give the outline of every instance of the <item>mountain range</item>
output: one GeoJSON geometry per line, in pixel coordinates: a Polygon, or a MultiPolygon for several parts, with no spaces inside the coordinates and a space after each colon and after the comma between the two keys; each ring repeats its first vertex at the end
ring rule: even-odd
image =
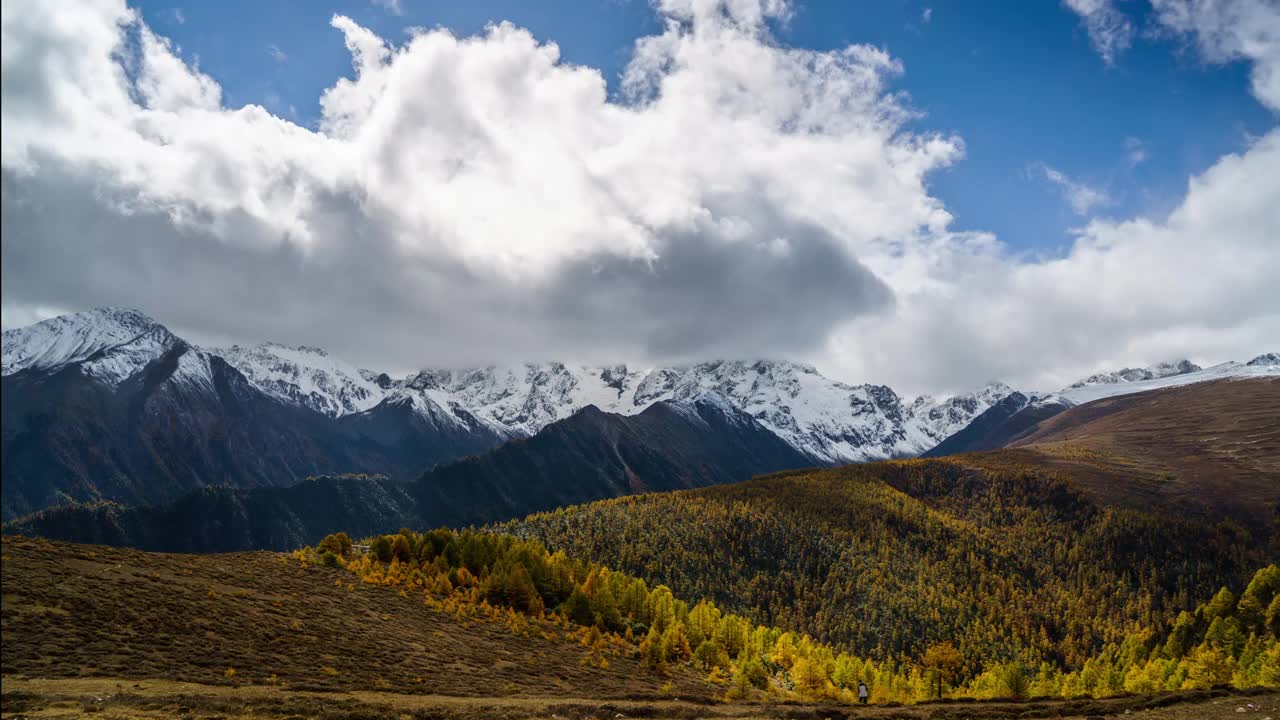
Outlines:
{"type": "Polygon", "coordinates": [[[1227,377],[1280,374],[1280,360],[1273,354],[1204,369],[1186,361],[1092,376],[1054,394],[1018,392],[997,381],[971,393],[906,401],[887,386],[833,382],[808,365],[782,361],[721,361],[652,369],[553,363],[467,369],[424,369],[398,377],[353,366],[318,348],[268,344],[204,349],[179,338],[161,324],[134,309],[98,308],[3,333],[3,515],[7,521],[57,507],[12,525],[57,536],[168,549],[232,549],[309,543],[333,527],[383,529],[396,522],[417,526],[489,522],[562,505],[645,491],[694,487],[743,480],[763,472],[1004,446],[1041,420],[1093,399],[1227,377]],[[155,528],[202,525],[238,529],[180,540],[155,528]]]}
{"type": "Polygon", "coordinates": [[[191,344],[139,311],[100,307],[3,333],[3,516],[8,519],[54,505],[104,500],[142,506],[173,501],[192,490],[215,485],[243,488],[283,486],[313,475],[369,472],[407,481],[436,465],[488,450],[511,439],[527,438],[589,406],[620,416],[637,416],[659,402],[693,402],[713,396],[741,412],[793,449],[796,466],[823,465],[916,455],[934,445],[1011,391],[1000,384],[945,399],[919,398],[908,404],[887,386],[845,384],[825,378],[812,367],[786,361],[711,362],[675,368],[586,367],[556,363],[457,370],[426,369],[397,378],[352,366],[317,348],[268,343],[254,347],[204,348],[191,344]]]}

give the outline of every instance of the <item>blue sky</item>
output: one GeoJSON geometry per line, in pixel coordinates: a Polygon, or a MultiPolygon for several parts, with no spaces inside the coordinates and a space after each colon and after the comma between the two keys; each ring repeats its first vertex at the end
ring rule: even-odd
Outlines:
{"type": "MultiPolygon", "coordinates": [[[[1071,231],[1094,217],[1163,216],[1183,198],[1188,179],[1273,126],[1277,118],[1250,94],[1247,63],[1208,64],[1181,38],[1157,31],[1144,2],[1119,4],[1138,32],[1131,47],[1108,66],[1092,46],[1079,18],[1063,5],[1046,1],[1001,0],[990,2],[844,2],[824,1],[798,2],[788,23],[773,28],[779,43],[824,51],[860,42],[884,48],[905,66],[893,88],[909,95],[911,107],[922,114],[911,128],[957,134],[965,142],[965,157],[953,167],[930,175],[931,190],[955,217],[954,229],[992,231],[1014,251],[1053,255],[1071,242],[1071,231]],[[1107,197],[1084,213],[1075,213],[1060,187],[1046,179],[1044,165],[1107,197]]],[[[179,45],[183,57],[220,82],[228,106],[256,103],[308,126],[317,123],[320,94],[339,77],[354,74],[340,33],[328,25],[334,13],[346,15],[392,42],[403,41],[411,27],[445,27],[462,36],[480,33],[487,24],[505,20],[530,30],[540,41],[556,41],[566,61],[599,69],[614,93],[636,38],[661,31],[657,13],[644,0],[593,0],[539,2],[402,0],[399,12],[371,2],[241,2],[178,4],[145,0],[137,5],[150,26],[179,45]]]]}

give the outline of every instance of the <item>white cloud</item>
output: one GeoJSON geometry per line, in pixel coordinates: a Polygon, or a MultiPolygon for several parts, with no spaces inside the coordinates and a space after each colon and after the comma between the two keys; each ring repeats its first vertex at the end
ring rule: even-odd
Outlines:
{"type": "Polygon", "coordinates": [[[275,44],[269,44],[267,47],[268,54],[277,62],[282,63],[288,61],[288,55],[275,44]]]}
{"type": "Polygon", "coordinates": [[[1114,64],[1117,57],[1130,46],[1135,33],[1134,29],[1127,17],[1116,8],[1112,0],[1064,0],[1064,4],[1081,18],[1091,43],[1108,65],[1114,64]]]}
{"type": "Polygon", "coordinates": [[[1265,105],[1280,112],[1280,4],[1272,0],[1152,0],[1159,22],[1167,29],[1192,36],[1202,57],[1210,62],[1220,63],[1242,60],[1252,63],[1251,81],[1254,95],[1265,105]]]}
{"type": "Polygon", "coordinates": [[[49,3],[3,4],[2,162],[3,320],[38,314],[40,308],[135,305],[191,335],[304,342],[381,369],[539,359],[655,361],[779,355],[814,360],[839,376],[922,390],[960,387],[995,377],[1027,384],[1075,376],[1101,365],[1163,359],[1170,353],[1242,357],[1280,338],[1280,318],[1268,285],[1277,268],[1278,130],[1192,181],[1183,204],[1169,218],[1090,223],[1065,256],[1014,257],[989,234],[955,232],[948,211],[927,190],[929,174],[960,159],[961,139],[907,128],[915,116],[888,84],[905,69],[882,49],[857,45],[827,53],[787,48],[768,31],[790,13],[782,2],[671,0],[660,4],[662,32],[639,41],[624,76],[624,101],[611,100],[599,71],[561,62],[558,48],[506,23],[468,39],[431,29],[396,47],[344,16],[332,19],[353,57],[354,79],[338,79],[322,96],[319,128],[306,129],[256,106],[225,108],[217,83],[184,62],[119,2],[49,3]]]}
{"type": "Polygon", "coordinates": [[[925,190],[926,173],[959,157],[957,140],[903,130],[910,114],[884,86],[901,68],[883,50],[859,45],[825,54],[782,48],[769,40],[766,23],[785,19],[785,5],[695,3],[664,5],[665,30],[640,42],[626,74],[627,104],[611,103],[598,70],[560,63],[559,49],[505,23],[469,39],[433,29],[396,48],[344,16],[332,20],[352,52],[355,79],[340,79],[322,96],[320,131],[304,129],[256,106],[221,108],[216,83],[187,67],[122,5],[84,5],[69,23],[38,2],[5,15],[4,193],[4,297],[6,304],[129,304],[164,313],[174,325],[254,337],[305,337],[361,360],[394,366],[554,356],[672,357],[810,351],[822,343],[832,324],[887,303],[890,291],[858,263],[858,254],[925,228],[944,228],[950,217],[925,190]],[[52,53],[66,56],[62,63],[15,61],[52,53]]]}
{"type": "Polygon", "coordinates": [[[1140,138],[1132,137],[1126,137],[1124,143],[1126,155],[1125,158],[1129,167],[1135,167],[1145,162],[1149,159],[1150,155],[1146,145],[1140,138]]]}
{"type": "Polygon", "coordinates": [[[922,21],[925,23],[930,23],[932,19],[933,11],[932,7],[925,7],[922,12],[922,21]]]}
{"type": "Polygon", "coordinates": [[[178,24],[185,24],[186,19],[185,15],[181,8],[175,8],[172,10],[172,14],[174,21],[178,24]]]}
{"type": "Polygon", "coordinates": [[[1110,205],[1111,201],[1109,196],[1104,190],[1073,180],[1060,171],[1053,168],[1043,163],[1037,163],[1034,167],[1042,173],[1044,177],[1060,189],[1064,198],[1077,215],[1087,215],[1094,207],[1110,205]]]}
{"type": "Polygon", "coordinates": [[[395,15],[403,15],[403,8],[400,0],[371,0],[372,4],[381,8],[395,15]]]}
{"type": "MultiPolygon", "coordinates": [[[[1274,212],[1280,196],[1280,132],[1277,128],[1240,153],[1226,157],[1189,183],[1186,198],[1168,218],[1090,222],[1065,256],[1041,260],[1011,259],[986,237],[965,242],[938,242],[916,254],[925,271],[900,266],[896,271],[933,280],[910,291],[899,290],[894,313],[857,319],[834,340],[829,362],[855,377],[895,376],[906,387],[931,387],[938,377],[965,375],[974,383],[984,377],[1005,379],[1024,387],[1055,389],[1095,369],[1189,356],[1203,363],[1247,358],[1274,347],[1280,335],[1280,305],[1276,299],[1274,278],[1280,277],[1280,213],[1274,212]]],[[[891,287],[902,288],[891,270],[881,275],[891,287]]]]}

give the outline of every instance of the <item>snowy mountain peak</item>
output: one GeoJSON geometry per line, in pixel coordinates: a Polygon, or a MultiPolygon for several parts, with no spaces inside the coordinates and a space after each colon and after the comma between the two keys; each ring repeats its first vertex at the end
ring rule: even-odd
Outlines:
{"type": "Polygon", "coordinates": [[[92,355],[80,365],[83,372],[109,385],[117,385],[144,369],[147,365],[183,342],[162,326],[155,324],[130,340],[102,350],[92,355]]]}
{"type": "MultiPolygon", "coordinates": [[[[141,345],[135,349],[135,363],[142,345],[168,344],[173,338],[164,327],[148,316],[135,310],[111,307],[101,307],[90,310],[51,318],[30,326],[3,331],[3,374],[8,375],[24,370],[50,370],[72,363],[84,361],[104,351],[138,340],[141,345]],[[149,334],[150,340],[142,339],[149,334]]],[[[121,368],[103,371],[105,376],[114,376],[121,368]]]]}
{"type": "Polygon", "coordinates": [[[909,413],[929,439],[935,443],[940,442],[966,426],[970,421],[1011,394],[1013,390],[1002,382],[994,381],[977,390],[938,399],[927,395],[919,397],[910,405],[909,413]]]}
{"type": "Polygon", "coordinates": [[[368,410],[383,400],[387,389],[378,383],[378,377],[337,359],[320,349],[306,346],[295,347],[271,342],[251,347],[233,346],[229,348],[211,350],[237,369],[258,389],[281,400],[306,407],[332,417],[368,410]]]}
{"type": "Polygon", "coordinates": [[[1070,388],[1078,388],[1094,385],[1115,384],[1145,381],[1197,372],[1204,369],[1188,360],[1184,359],[1176,362],[1164,362],[1145,368],[1125,368],[1118,371],[1098,373],[1072,384],[1070,388]]]}
{"type": "MultiPolygon", "coordinates": [[[[257,347],[269,349],[270,350],[281,350],[290,353],[300,353],[313,355],[321,357],[328,357],[329,353],[325,350],[319,347],[303,345],[296,346],[292,346],[272,341],[268,341],[257,347]]],[[[234,348],[239,348],[239,346],[231,346],[234,348]]]]}
{"type": "Polygon", "coordinates": [[[1272,353],[1259,356],[1247,364],[1231,361],[1205,368],[1186,362],[1165,364],[1136,371],[1129,369],[1115,373],[1103,374],[1109,377],[1130,373],[1131,379],[1113,379],[1089,383],[1094,377],[1073,384],[1069,387],[1048,397],[1062,400],[1072,404],[1080,404],[1103,398],[1202,382],[1243,378],[1275,376],[1280,375],[1280,362],[1268,361],[1268,354],[1274,358],[1276,354],[1272,353]],[[1162,375],[1156,370],[1164,370],[1162,375]]]}
{"type": "MultiPolygon", "coordinates": [[[[609,413],[634,415],[660,401],[699,412],[728,408],[751,417],[817,463],[845,463],[916,455],[935,446],[1014,392],[1006,385],[995,381],[973,391],[942,397],[921,396],[908,403],[887,385],[853,385],[829,379],[811,365],[781,360],[720,360],[681,366],[644,369],[624,365],[592,366],[554,362],[464,369],[423,369],[400,379],[347,364],[319,348],[276,343],[205,350],[191,348],[143,313],[116,308],[100,308],[4,332],[4,374],[29,368],[50,369],[77,362],[85,374],[115,386],[166,353],[177,361],[173,377],[189,388],[209,384],[211,362],[220,356],[265,395],[333,417],[366,412],[383,403],[412,410],[412,422],[464,432],[479,428],[498,437],[525,437],[590,405],[609,413]]],[[[1217,378],[1280,373],[1280,356],[1271,352],[1245,364],[1229,363],[1203,370],[1187,360],[1094,375],[1055,395],[1026,394],[1026,401],[1074,404],[1100,397],[1217,378]]]]}

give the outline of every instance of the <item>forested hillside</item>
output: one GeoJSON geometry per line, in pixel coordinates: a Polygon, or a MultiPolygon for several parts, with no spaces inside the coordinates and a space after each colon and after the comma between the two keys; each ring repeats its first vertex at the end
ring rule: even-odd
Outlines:
{"type": "Polygon", "coordinates": [[[480,606],[479,615],[494,615],[492,608],[504,608],[540,622],[549,616],[586,629],[582,644],[592,651],[587,662],[607,669],[610,656],[635,656],[650,673],[665,674],[688,667],[705,674],[710,687],[724,686],[728,698],[748,698],[762,695],[852,701],[859,681],[873,686],[876,701],[912,702],[946,694],[974,698],[1095,695],[1201,688],[1225,684],[1247,687],[1280,685],[1280,570],[1274,564],[1257,571],[1238,596],[1225,587],[1191,612],[1182,612],[1169,633],[1158,632],[1148,621],[1134,625],[1122,640],[1110,642],[1071,671],[1049,657],[1031,665],[1025,656],[999,657],[963,653],[950,639],[932,642],[920,655],[878,659],[861,657],[805,634],[757,623],[705,599],[692,603],[663,584],[652,587],[642,579],[560,553],[551,554],[539,543],[510,536],[441,530],[423,534],[408,531],[370,539],[367,552],[356,552],[346,535],[329,536],[316,548],[294,553],[299,560],[349,569],[365,583],[397,587],[425,597],[426,605],[465,615],[468,607],[480,606]]]}
{"type": "Polygon", "coordinates": [[[959,673],[970,677],[992,662],[1015,660],[1033,668],[1043,662],[1073,670],[1138,629],[1164,633],[1179,614],[1226,585],[1241,587],[1256,569],[1277,556],[1275,537],[1254,535],[1229,519],[1187,519],[1098,503],[1064,481],[1030,469],[976,467],[971,460],[896,461],[822,471],[783,473],[732,486],[623,498],[543,513],[493,529],[543,541],[547,546],[670,586],[677,597],[710,599],[726,610],[801,633],[867,658],[905,662],[919,658],[934,644],[953,641],[962,656],[959,673]]]}
{"type": "Polygon", "coordinates": [[[932,645],[920,658],[902,661],[865,659],[802,634],[754,623],[709,601],[690,602],[662,586],[513,537],[472,531],[439,530],[371,537],[358,547],[342,534],[292,554],[169,555],[5,536],[3,543],[4,710],[38,716],[89,713],[108,718],[323,717],[341,720],[405,718],[688,717],[852,717],[858,682],[868,683],[873,705],[947,697],[996,701],[872,709],[870,717],[952,720],[959,718],[1089,717],[1147,711],[1146,718],[1201,718],[1196,710],[1234,695],[1274,704],[1279,680],[1280,570],[1271,565],[1180,617],[1168,635],[1141,629],[1069,674],[1047,663],[1036,668],[1017,661],[986,663],[974,677],[964,673],[964,659],[949,641],[932,645]]]}

